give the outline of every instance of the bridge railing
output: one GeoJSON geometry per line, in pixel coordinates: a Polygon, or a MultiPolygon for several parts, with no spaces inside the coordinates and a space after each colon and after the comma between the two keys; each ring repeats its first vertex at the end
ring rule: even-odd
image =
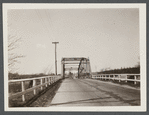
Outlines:
{"type": "Polygon", "coordinates": [[[25,94],[29,92],[33,91],[33,94],[36,95],[36,89],[39,88],[40,88],[42,91],[44,86],[47,87],[49,86],[47,85],[50,85],[54,83],[63,77],[59,76],[45,76],[43,77],[32,78],[24,79],[10,80],[8,81],[9,85],[12,83],[19,83],[20,81],[21,85],[21,92],[14,93],[12,94],[10,93],[8,97],[10,99],[14,98],[15,97],[21,96],[22,94],[22,101],[25,101],[25,94]],[[31,86],[32,85],[30,88],[26,89],[25,88],[25,83],[26,81],[30,81],[32,82],[31,86]],[[37,80],[41,82],[37,85],[37,80]]]}
{"type": "Polygon", "coordinates": [[[111,80],[118,80],[119,82],[123,81],[127,82],[128,81],[133,81],[135,85],[137,82],[140,82],[140,74],[98,74],[96,75],[92,75],[93,80],[94,79],[97,79],[108,80],[106,79],[111,80]]]}

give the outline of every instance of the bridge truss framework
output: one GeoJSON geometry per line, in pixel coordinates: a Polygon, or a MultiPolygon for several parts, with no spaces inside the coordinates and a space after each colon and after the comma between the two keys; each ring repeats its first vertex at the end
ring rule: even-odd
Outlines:
{"type": "Polygon", "coordinates": [[[78,71],[78,78],[85,77],[91,77],[91,69],[90,62],[89,58],[79,57],[75,57],[77,58],[62,58],[61,63],[61,74],[63,77],[64,79],[65,75],[65,71],[67,71],[71,69],[71,70],[75,70],[78,71]],[[77,67],[72,67],[72,66],[76,66],[77,67]]]}

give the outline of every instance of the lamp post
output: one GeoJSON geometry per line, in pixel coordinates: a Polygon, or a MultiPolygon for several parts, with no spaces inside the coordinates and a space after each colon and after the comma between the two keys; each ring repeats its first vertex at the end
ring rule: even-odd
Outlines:
{"type": "Polygon", "coordinates": [[[52,44],[55,44],[55,73],[57,76],[57,60],[56,49],[56,45],[60,42],[52,42],[52,44]]]}

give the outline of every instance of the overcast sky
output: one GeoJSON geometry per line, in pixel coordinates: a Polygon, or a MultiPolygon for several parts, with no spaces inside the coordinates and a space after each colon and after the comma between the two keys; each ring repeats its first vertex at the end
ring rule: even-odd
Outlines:
{"type": "Polygon", "coordinates": [[[40,73],[44,71],[45,68],[51,69],[51,72],[55,73],[55,61],[54,63],[55,55],[54,53],[55,47],[52,43],[53,41],[60,42],[57,46],[58,74],[61,72],[61,61],[62,57],[85,57],[90,59],[91,67],[92,72],[99,71],[104,68],[110,67],[112,69],[124,67],[132,67],[136,65],[139,61],[139,9],[71,9],[62,9],[64,10],[57,9],[43,10],[39,9],[33,10],[18,10],[8,10],[8,34],[17,38],[21,37],[21,40],[17,49],[13,50],[14,53],[25,55],[25,58],[20,59],[20,63],[16,64],[16,68],[20,68],[16,71],[22,74],[40,73]]]}

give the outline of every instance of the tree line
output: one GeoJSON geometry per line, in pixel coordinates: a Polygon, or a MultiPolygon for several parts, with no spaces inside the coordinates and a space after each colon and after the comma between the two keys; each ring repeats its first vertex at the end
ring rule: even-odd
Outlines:
{"type": "Polygon", "coordinates": [[[100,74],[127,74],[125,73],[132,74],[140,74],[140,66],[136,66],[138,67],[131,67],[125,68],[115,69],[107,70],[99,72],[96,73],[100,74]]]}
{"type": "Polygon", "coordinates": [[[33,74],[21,75],[17,73],[9,73],[8,75],[8,79],[11,80],[16,79],[20,79],[33,78],[45,76],[50,76],[48,75],[53,76],[55,74],[47,74],[49,75],[42,73],[37,74],[33,74]]]}

